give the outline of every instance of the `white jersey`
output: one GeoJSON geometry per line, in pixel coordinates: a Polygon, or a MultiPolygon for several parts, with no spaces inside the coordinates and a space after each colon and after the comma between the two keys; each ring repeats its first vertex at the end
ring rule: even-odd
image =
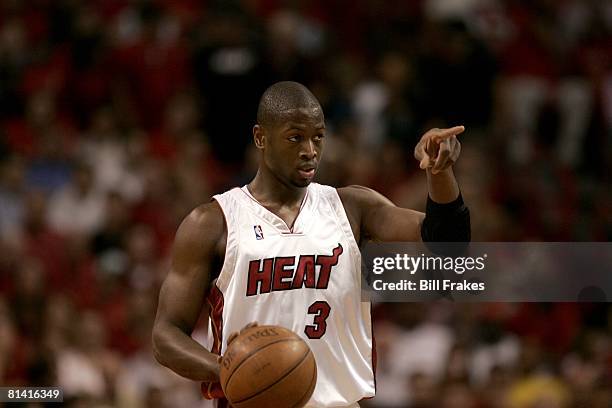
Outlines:
{"type": "Polygon", "coordinates": [[[211,351],[222,354],[226,351],[228,334],[238,331],[250,322],[283,326],[298,334],[307,342],[314,354],[318,370],[317,384],[307,407],[356,407],[361,399],[375,396],[374,357],[370,309],[370,303],[361,301],[361,255],[342,204],[335,188],[311,182],[292,230],[280,218],[259,204],[245,186],[214,197],[222,208],[227,223],[227,243],[223,267],[211,291],[209,299],[211,306],[211,332],[215,338],[211,351]]]}

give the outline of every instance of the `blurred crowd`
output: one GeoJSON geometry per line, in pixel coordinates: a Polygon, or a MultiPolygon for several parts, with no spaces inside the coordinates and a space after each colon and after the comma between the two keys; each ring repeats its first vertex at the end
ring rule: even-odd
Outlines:
{"type": "MultiPolygon", "coordinates": [[[[257,166],[250,136],[259,96],[268,85],[279,80],[296,80],[308,85],[324,106],[328,131],[323,163],[317,181],[333,185],[362,184],[379,190],[399,205],[423,210],[427,191],[424,177],[411,153],[424,129],[462,124],[466,126],[456,173],[472,214],[474,241],[611,241],[612,230],[612,3],[598,0],[418,0],[393,2],[378,0],[227,0],[3,0],[0,4],[0,385],[60,385],[70,406],[168,407],[204,406],[195,383],[176,376],[152,360],[150,334],[160,284],[168,269],[169,249],[178,223],[191,209],[222,190],[249,182],[257,166]]],[[[520,407],[532,408],[609,407],[612,398],[612,308],[607,304],[381,304],[374,309],[378,353],[377,396],[367,407],[453,408],[520,407]]],[[[206,313],[194,336],[206,341],[206,313]]]]}

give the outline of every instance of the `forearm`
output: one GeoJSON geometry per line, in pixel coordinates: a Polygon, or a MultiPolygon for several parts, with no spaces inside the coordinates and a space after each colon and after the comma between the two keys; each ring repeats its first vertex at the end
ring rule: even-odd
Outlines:
{"type": "Polygon", "coordinates": [[[421,237],[424,242],[469,242],[471,239],[471,227],[469,210],[464,203],[457,183],[451,168],[446,170],[435,175],[431,174],[428,169],[427,173],[429,188],[429,197],[427,202],[426,215],[421,227],[421,237]]]}
{"type": "Polygon", "coordinates": [[[155,357],[159,363],[169,368],[181,376],[198,381],[219,382],[219,371],[218,356],[209,351],[176,326],[164,323],[156,323],[153,333],[153,350],[155,357]]]}
{"type": "Polygon", "coordinates": [[[459,187],[453,172],[452,167],[433,175],[431,169],[427,169],[426,173],[427,175],[428,189],[429,195],[434,202],[442,204],[450,203],[458,198],[460,192],[459,187]]]}
{"type": "Polygon", "coordinates": [[[461,148],[456,136],[464,131],[464,126],[456,126],[449,129],[432,129],[423,136],[415,148],[415,158],[420,162],[419,167],[426,170],[428,187],[428,197],[425,217],[421,225],[421,239],[425,242],[459,242],[466,243],[471,240],[470,213],[465,205],[452,169],[452,165],[458,158],[461,148]]]}

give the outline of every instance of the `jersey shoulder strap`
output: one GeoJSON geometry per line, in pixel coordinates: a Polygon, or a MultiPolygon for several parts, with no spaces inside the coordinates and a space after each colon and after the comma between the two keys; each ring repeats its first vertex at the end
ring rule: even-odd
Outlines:
{"type": "Polygon", "coordinates": [[[243,194],[238,187],[212,197],[219,203],[224,216],[227,232],[225,255],[222,268],[217,279],[216,285],[222,290],[226,288],[235,268],[240,240],[240,230],[239,226],[241,211],[241,204],[240,199],[243,194]]]}
{"type": "Polygon", "coordinates": [[[359,252],[359,247],[356,241],[351,227],[350,222],[343,204],[335,187],[326,185],[316,184],[316,188],[320,198],[321,202],[325,202],[329,207],[333,213],[339,225],[338,225],[343,234],[350,244],[353,250],[359,252]]]}

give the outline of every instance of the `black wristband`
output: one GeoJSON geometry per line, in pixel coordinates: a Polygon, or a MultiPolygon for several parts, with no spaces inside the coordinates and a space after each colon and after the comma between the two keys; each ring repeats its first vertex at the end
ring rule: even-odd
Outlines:
{"type": "Polygon", "coordinates": [[[449,203],[442,204],[434,202],[430,197],[428,197],[426,209],[426,216],[421,227],[421,237],[424,242],[469,242],[471,239],[471,226],[469,209],[465,206],[461,193],[455,200],[449,203]]]}
{"type": "Polygon", "coordinates": [[[460,192],[458,196],[454,201],[447,203],[442,204],[434,202],[428,194],[426,209],[426,214],[434,216],[443,216],[451,215],[457,211],[461,211],[463,207],[465,207],[462,195],[460,192]]]}

